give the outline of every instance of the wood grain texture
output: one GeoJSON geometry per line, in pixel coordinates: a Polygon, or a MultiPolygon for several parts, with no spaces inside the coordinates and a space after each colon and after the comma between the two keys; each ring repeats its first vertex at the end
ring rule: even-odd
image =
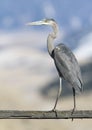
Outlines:
{"type": "Polygon", "coordinates": [[[54,111],[56,112],[52,111],[24,111],[20,110],[22,111],[16,110],[0,110],[0,119],[82,119],[86,118],[87,119],[92,118],[92,111],[90,110],[86,110],[86,111],[84,110],[76,111],[73,113],[70,111],[54,111]]]}

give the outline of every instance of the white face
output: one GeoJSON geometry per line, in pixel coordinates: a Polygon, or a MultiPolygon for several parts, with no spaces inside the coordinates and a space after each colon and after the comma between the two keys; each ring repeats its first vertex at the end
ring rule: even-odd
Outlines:
{"type": "Polygon", "coordinates": [[[43,20],[43,24],[46,24],[44,25],[48,24],[46,25],[52,25],[56,22],[55,21],[54,19],[43,19],[42,22],[43,20]]]}

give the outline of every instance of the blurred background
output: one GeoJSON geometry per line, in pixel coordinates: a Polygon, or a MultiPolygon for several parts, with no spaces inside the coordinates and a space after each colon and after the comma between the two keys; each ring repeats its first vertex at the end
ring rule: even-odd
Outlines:
{"type": "MultiPolygon", "coordinates": [[[[58,84],[59,86],[59,78],[55,67],[53,61],[49,55],[48,55],[46,42],[48,34],[51,30],[51,28],[42,26],[38,27],[27,27],[25,24],[32,21],[39,20],[46,18],[54,18],[57,22],[59,26],[60,32],[55,44],[56,45],[61,42],[62,42],[66,45],[71,48],[79,62],[81,68],[84,85],[84,92],[81,94],[77,94],[77,109],[80,110],[92,110],[92,105],[91,101],[92,95],[92,0],[76,0],[78,1],[70,0],[52,0],[45,0],[47,1],[40,0],[36,0],[32,1],[28,0],[24,1],[25,0],[0,0],[0,109],[3,110],[46,110],[50,110],[53,108],[55,100],[58,84]]],[[[17,129],[23,130],[27,130],[31,129],[36,130],[48,130],[54,129],[62,130],[60,129],[67,130],[87,130],[85,129],[91,130],[92,126],[92,120],[74,120],[73,122],[70,120],[9,120],[0,120],[0,129],[4,130],[8,129],[19,130],[17,129]]],[[[68,84],[63,80],[63,88],[60,100],[59,101],[57,107],[58,110],[71,110],[73,107],[72,91],[68,84]]]]}

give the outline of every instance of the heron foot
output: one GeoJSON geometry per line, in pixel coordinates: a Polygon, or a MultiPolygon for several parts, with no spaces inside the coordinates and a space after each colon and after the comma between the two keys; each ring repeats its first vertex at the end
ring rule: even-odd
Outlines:
{"type": "MultiPolygon", "coordinates": [[[[73,115],[76,110],[76,108],[74,107],[71,112],[71,115],[73,115]]],[[[72,122],[74,120],[72,117],[72,122]]]]}
{"type": "Polygon", "coordinates": [[[51,111],[50,109],[50,112],[54,112],[56,117],[59,117],[57,115],[57,111],[54,107],[51,111]]]}
{"type": "Polygon", "coordinates": [[[76,108],[74,107],[71,112],[71,115],[75,113],[74,112],[76,111],[76,108]]]}
{"type": "Polygon", "coordinates": [[[57,110],[54,108],[49,111],[53,112],[56,112],[57,110]]]}

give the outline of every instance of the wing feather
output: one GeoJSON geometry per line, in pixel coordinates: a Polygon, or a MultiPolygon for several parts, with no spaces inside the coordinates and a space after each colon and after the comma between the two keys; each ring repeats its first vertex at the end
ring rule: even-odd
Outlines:
{"type": "Polygon", "coordinates": [[[78,89],[78,87],[81,91],[82,87],[81,88],[82,84],[82,79],[81,75],[80,68],[76,59],[74,55],[69,48],[68,48],[63,44],[59,44],[59,45],[55,47],[54,52],[54,59],[56,67],[59,73],[59,75],[60,75],[66,80],[74,87],[78,89]]]}

